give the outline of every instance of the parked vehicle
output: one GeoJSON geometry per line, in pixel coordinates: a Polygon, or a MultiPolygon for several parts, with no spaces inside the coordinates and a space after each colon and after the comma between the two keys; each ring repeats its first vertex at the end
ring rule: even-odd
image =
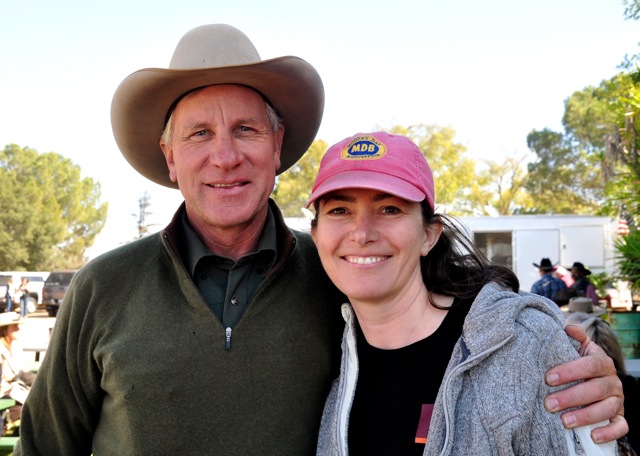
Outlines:
{"type": "MultiPolygon", "coordinates": [[[[29,295],[28,312],[31,313],[37,309],[38,305],[42,305],[42,293],[45,281],[49,275],[49,272],[19,271],[4,271],[0,273],[0,311],[4,311],[6,308],[6,302],[5,297],[7,284],[10,277],[14,277],[14,284],[15,286],[19,285],[22,279],[26,277],[29,281],[28,287],[29,295]]],[[[19,299],[14,308],[19,308],[20,304],[19,299]]]]}
{"type": "Polygon", "coordinates": [[[57,271],[52,271],[44,284],[43,293],[43,303],[46,307],[47,313],[52,317],[56,316],[71,281],[77,270],[59,270],[57,271]]]}

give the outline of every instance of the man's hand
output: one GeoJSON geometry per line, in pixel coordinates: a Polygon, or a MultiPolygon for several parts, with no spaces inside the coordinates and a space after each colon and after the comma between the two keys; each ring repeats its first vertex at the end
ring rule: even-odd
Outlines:
{"type": "Polygon", "coordinates": [[[585,425],[595,424],[606,419],[611,419],[610,425],[594,429],[591,433],[592,440],[597,443],[612,441],[627,434],[628,430],[628,425],[623,415],[623,403],[624,399],[621,382],[617,376],[613,362],[602,349],[590,340],[583,328],[573,325],[568,325],[565,329],[568,335],[581,344],[579,351],[581,358],[557,366],[549,370],[546,375],[546,382],[551,386],[561,385],[575,381],[582,380],[586,381],[550,395],[545,398],[545,406],[549,411],[554,412],[580,406],[586,407],[562,414],[562,420],[566,428],[573,428],[585,425]]]}

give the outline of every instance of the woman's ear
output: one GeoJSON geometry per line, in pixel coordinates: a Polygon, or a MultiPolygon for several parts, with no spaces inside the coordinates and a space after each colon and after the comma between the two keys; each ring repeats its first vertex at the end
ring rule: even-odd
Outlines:
{"type": "Polygon", "coordinates": [[[443,228],[442,223],[431,223],[429,224],[425,224],[425,235],[423,243],[421,247],[421,256],[426,256],[435,245],[439,239],[443,228]]]}

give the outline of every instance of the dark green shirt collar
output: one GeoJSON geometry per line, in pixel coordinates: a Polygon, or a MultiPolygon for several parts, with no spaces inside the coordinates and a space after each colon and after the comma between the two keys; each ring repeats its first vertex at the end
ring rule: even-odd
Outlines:
{"type": "MultiPolygon", "coordinates": [[[[225,258],[209,250],[203,243],[190,225],[187,218],[186,211],[183,211],[181,227],[184,234],[185,244],[184,252],[185,264],[188,268],[189,274],[193,277],[197,263],[202,258],[206,256],[213,255],[220,258],[225,258]]],[[[257,251],[248,253],[246,256],[264,252],[269,254],[274,261],[277,256],[276,225],[274,216],[269,206],[266,223],[260,238],[257,251]]]]}

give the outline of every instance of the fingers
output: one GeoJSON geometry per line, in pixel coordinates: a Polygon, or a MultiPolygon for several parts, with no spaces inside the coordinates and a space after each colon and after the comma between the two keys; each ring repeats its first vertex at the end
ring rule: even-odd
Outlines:
{"type": "MultiPolygon", "coordinates": [[[[588,341],[581,358],[554,367],[547,372],[546,377],[547,384],[551,386],[556,386],[575,381],[592,379],[598,377],[613,377],[617,379],[616,371],[612,360],[604,352],[599,346],[590,341],[588,341]]],[[[598,400],[603,398],[593,399],[598,400]]]]}
{"type": "Polygon", "coordinates": [[[576,325],[565,325],[565,331],[569,336],[577,341],[581,344],[580,350],[581,354],[583,350],[590,341],[585,329],[580,326],[576,325]]]}
{"type": "MultiPolygon", "coordinates": [[[[559,411],[575,407],[592,404],[596,406],[597,410],[600,414],[600,419],[611,418],[621,412],[623,405],[623,397],[622,383],[616,374],[592,378],[584,382],[576,384],[563,390],[552,393],[545,398],[545,407],[550,411],[559,411]],[[610,400],[601,409],[594,403],[606,399],[610,400]]],[[[571,362],[586,361],[586,357],[571,362]]],[[[599,421],[595,419],[592,423],[599,421]]]]}
{"type": "Polygon", "coordinates": [[[592,440],[596,443],[601,443],[613,441],[626,435],[629,431],[628,424],[623,416],[618,415],[612,419],[610,425],[592,430],[591,435],[592,440]]]}

